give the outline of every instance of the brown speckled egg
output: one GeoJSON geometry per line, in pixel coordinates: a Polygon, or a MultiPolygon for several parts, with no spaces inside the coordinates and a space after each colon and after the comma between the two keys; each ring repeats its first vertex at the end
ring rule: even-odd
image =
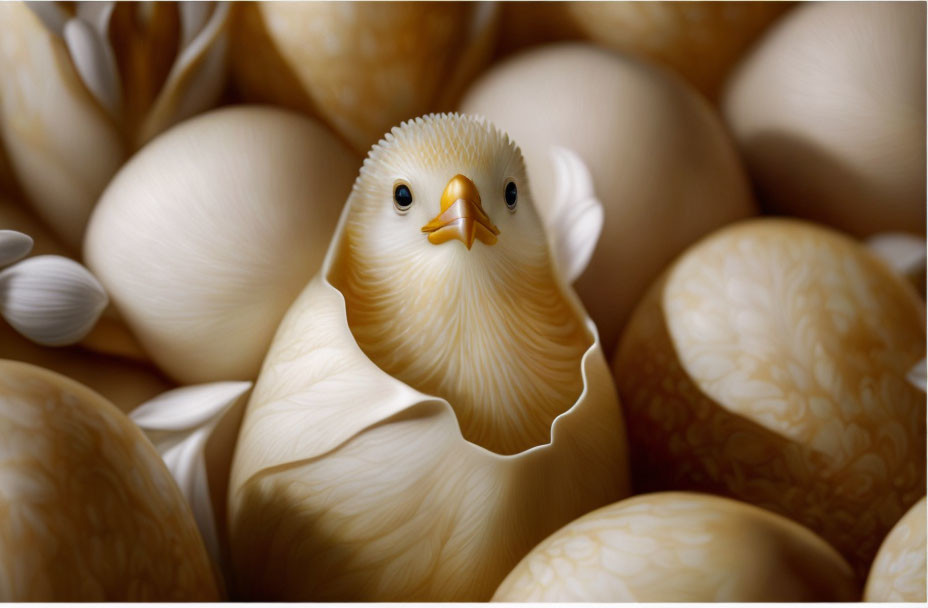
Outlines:
{"type": "Polygon", "coordinates": [[[669,492],[636,496],[589,513],[558,530],[538,545],[512,571],[498,589],[492,600],[514,602],[647,602],[856,601],[860,595],[851,567],[833,548],[811,531],[781,516],[759,508],[725,498],[692,493],[669,492]]]}
{"type": "Polygon", "coordinates": [[[490,55],[497,11],[492,3],[433,2],[360,2],[356,3],[304,2],[298,3],[248,3],[238,15],[233,48],[233,63],[236,81],[248,100],[269,101],[317,115],[334,127],[359,152],[365,152],[394,125],[430,111],[446,109],[490,55]]]}
{"type": "Polygon", "coordinates": [[[864,601],[889,602],[926,602],[926,499],[922,498],[902,518],[894,527],[881,546],[870,571],[864,593],[864,601]]]}
{"type": "Polygon", "coordinates": [[[801,221],[772,219],[747,221],[718,231],[687,250],[659,279],[636,310],[624,334],[613,365],[627,421],[637,490],[694,489],[724,494],[788,515],[825,537],[864,575],[883,537],[903,513],[925,493],[925,396],[905,379],[907,373],[925,354],[925,307],[912,288],[860,244],[836,232],[801,221]]]}
{"type": "Polygon", "coordinates": [[[599,328],[605,352],[611,352],[626,318],[651,281],[676,254],[705,234],[722,225],[755,213],[755,206],[737,154],[713,109],[677,76],[624,55],[578,43],[546,46],[511,58],[485,73],[467,92],[461,104],[461,111],[485,116],[517,141],[524,155],[536,204],[543,219],[554,213],[558,190],[571,184],[557,184],[550,155],[552,144],[570,149],[587,165],[595,195],[604,205],[604,226],[589,266],[573,285],[599,328]]]}
{"type": "Polygon", "coordinates": [[[812,219],[862,237],[884,231],[906,231],[923,236],[925,232],[926,168],[926,8],[924,3],[893,2],[814,2],[801,5],[782,18],[757,44],[730,76],[723,97],[724,115],[742,151],[762,202],[771,211],[812,219]]]}
{"type": "Polygon", "coordinates": [[[189,508],[156,450],[130,420],[99,395],[70,379],[34,366],[10,361],[0,361],[0,511],[0,600],[9,601],[217,601],[219,597],[208,558],[189,508]]]}

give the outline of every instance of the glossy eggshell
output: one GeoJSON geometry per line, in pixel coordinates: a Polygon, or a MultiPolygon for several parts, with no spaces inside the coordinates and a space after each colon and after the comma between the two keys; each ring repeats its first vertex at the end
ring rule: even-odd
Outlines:
{"type": "Polygon", "coordinates": [[[787,15],[761,39],[729,78],[723,100],[724,114],[747,163],[763,204],[772,211],[813,219],[861,237],[883,231],[905,231],[924,236],[926,216],[926,125],[925,120],[926,52],[925,7],[924,3],[827,2],[803,4],[787,15]]]}
{"type": "Polygon", "coordinates": [[[508,602],[737,602],[856,601],[860,593],[851,567],[832,547],[809,530],[781,516],[759,508],[725,498],[699,494],[670,492],[636,496],[589,513],[560,529],[536,546],[503,581],[492,600],[508,602]]]}
{"type": "Polygon", "coordinates": [[[297,3],[255,3],[241,7],[236,23],[233,51],[233,67],[237,83],[247,99],[277,103],[321,117],[360,152],[366,151],[394,125],[425,113],[447,107],[488,59],[495,31],[496,13],[493,3],[447,2],[371,2],[349,3],[305,2],[297,3]]]}
{"type": "Polygon", "coordinates": [[[639,490],[692,489],[728,495],[782,513],[813,529],[840,550],[862,576],[884,536],[903,513],[925,493],[925,396],[906,380],[906,374],[925,354],[925,307],[910,285],[858,243],[834,231],[800,221],[771,219],[747,221],[718,231],[687,250],[652,287],[628,324],[613,364],[628,424],[635,481],[639,490]]]}
{"type": "Polygon", "coordinates": [[[870,571],[864,593],[864,601],[889,602],[926,602],[926,498],[922,499],[914,505],[893,528],[882,544],[870,571]]]}
{"type": "Polygon", "coordinates": [[[525,156],[534,199],[542,216],[550,212],[556,189],[548,151],[553,144],[575,151],[589,167],[596,195],[604,206],[604,228],[589,265],[574,286],[598,327],[606,353],[612,352],[626,318],[651,281],[676,254],[701,236],[726,223],[754,214],[756,210],[739,159],[716,115],[706,102],[676,76],[623,55],[582,44],[559,44],[533,50],[503,62],[484,74],[470,89],[461,103],[461,111],[485,116],[515,140],[525,156]]]}
{"type": "Polygon", "coordinates": [[[84,251],[86,264],[96,274],[125,321],[155,363],[178,382],[187,383],[255,378],[281,316],[320,265],[338,216],[361,161],[317,122],[283,110],[244,106],[214,111],[182,124],[152,142],[123,167],[102,196],[89,225],[84,251]]]}
{"type": "Polygon", "coordinates": [[[3,582],[0,591],[3,601],[215,601],[219,599],[208,558],[189,509],[157,452],[133,423],[102,397],[76,382],[41,368],[4,360],[0,364],[0,434],[4,439],[0,458],[0,572],[3,582]]]}

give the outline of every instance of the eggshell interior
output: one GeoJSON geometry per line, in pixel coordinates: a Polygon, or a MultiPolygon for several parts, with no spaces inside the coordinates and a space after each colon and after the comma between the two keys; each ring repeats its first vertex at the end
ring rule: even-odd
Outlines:
{"type": "Polygon", "coordinates": [[[926,499],[922,497],[899,521],[893,528],[882,544],[871,568],[864,593],[864,601],[889,602],[926,602],[926,499]]]}
{"type": "Polygon", "coordinates": [[[508,602],[737,602],[856,601],[860,594],[851,568],[835,550],[808,529],[774,513],[728,499],[692,493],[659,493],[633,497],[584,515],[547,538],[528,554],[502,583],[492,600],[508,602]]]}
{"type": "Polygon", "coordinates": [[[800,221],[771,219],[746,221],[718,231],[687,250],[655,284],[636,311],[623,336],[613,367],[630,430],[634,478],[638,490],[695,489],[733,496],[794,518],[829,540],[863,576],[884,536],[899,517],[925,493],[925,395],[906,381],[906,374],[925,354],[925,306],[913,289],[863,246],[839,233],[800,221]]]}
{"type": "Polygon", "coordinates": [[[189,509],[156,451],[133,423],[103,398],[76,382],[38,367],[4,360],[0,364],[0,435],[4,436],[0,462],[0,570],[4,583],[0,589],[3,601],[215,601],[219,599],[208,559],[189,509]]]}
{"type": "Polygon", "coordinates": [[[186,122],[153,141],[122,168],[104,193],[89,225],[84,251],[86,264],[98,277],[121,314],[155,364],[180,383],[254,379],[280,319],[295,296],[318,268],[340,211],[361,161],[317,122],[292,113],[274,109],[247,106],[219,110],[186,122]]]}
{"type": "Polygon", "coordinates": [[[716,115],[704,100],[677,77],[626,56],[583,44],[560,44],[529,51],[492,67],[470,88],[459,105],[462,112],[485,116],[517,141],[524,155],[534,198],[542,216],[550,213],[557,189],[549,155],[552,144],[572,149],[586,164],[592,177],[595,194],[604,205],[604,227],[588,268],[573,285],[598,326],[605,352],[611,353],[626,318],[653,278],[686,246],[718,226],[755,213],[755,207],[739,159],[716,115]]]}
{"type": "Polygon", "coordinates": [[[723,101],[725,118],[742,152],[763,203],[770,211],[812,219],[862,237],[882,231],[905,231],[924,236],[926,217],[926,134],[925,111],[926,65],[926,6],[922,3],[825,2],[803,4],[782,18],[753,48],[729,79],[723,101]]]}

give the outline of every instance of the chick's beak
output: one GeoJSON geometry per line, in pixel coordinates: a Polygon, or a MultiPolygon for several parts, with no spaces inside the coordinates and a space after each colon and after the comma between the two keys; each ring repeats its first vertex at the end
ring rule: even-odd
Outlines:
{"type": "Polygon", "coordinates": [[[458,174],[449,181],[442,195],[440,203],[441,213],[421,228],[422,232],[428,233],[428,241],[437,245],[453,239],[460,239],[469,250],[476,238],[488,245],[496,243],[499,231],[483,210],[479,193],[475,184],[465,176],[458,174]]]}

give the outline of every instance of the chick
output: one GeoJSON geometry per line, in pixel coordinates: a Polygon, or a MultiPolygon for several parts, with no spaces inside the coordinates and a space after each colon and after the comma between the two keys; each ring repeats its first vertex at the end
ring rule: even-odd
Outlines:
{"type": "Polygon", "coordinates": [[[533,205],[522,154],[506,135],[483,120],[462,114],[425,115],[395,128],[371,150],[352,191],[345,220],[345,244],[339,256],[344,284],[336,285],[345,295],[349,326],[362,351],[383,370],[420,391],[446,399],[455,410],[465,439],[499,454],[512,454],[549,441],[552,420],[575,403],[582,390],[581,360],[592,340],[555,270],[544,229],[533,205]]]}

